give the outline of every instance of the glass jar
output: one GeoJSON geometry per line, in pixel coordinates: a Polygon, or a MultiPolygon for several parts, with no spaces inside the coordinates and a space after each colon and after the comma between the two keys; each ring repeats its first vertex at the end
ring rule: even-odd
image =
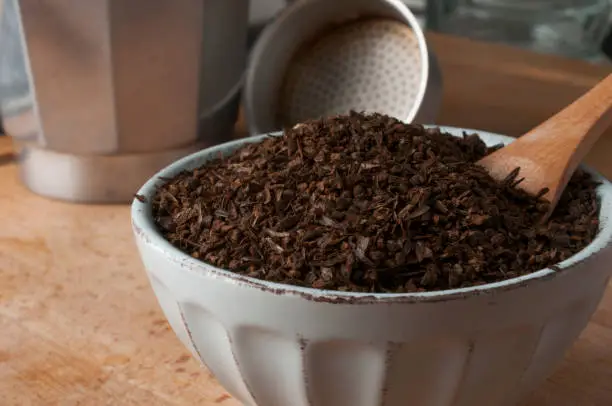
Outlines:
{"type": "Polygon", "coordinates": [[[610,0],[428,0],[427,26],[431,30],[480,40],[504,43],[529,49],[534,51],[590,60],[600,60],[603,56],[600,50],[601,43],[609,28],[611,5],[610,0]]]}

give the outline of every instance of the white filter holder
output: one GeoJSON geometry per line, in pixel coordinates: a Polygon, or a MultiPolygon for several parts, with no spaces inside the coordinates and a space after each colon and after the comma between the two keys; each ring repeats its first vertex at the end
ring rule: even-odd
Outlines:
{"type": "Polygon", "coordinates": [[[383,113],[407,122],[434,123],[441,100],[441,79],[435,60],[428,50],[424,35],[415,17],[401,0],[299,0],[288,7],[262,34],[253,50],[246,79],[244,95],[245,112],[250,132],[256,134],[279,130],[309,119],[347,113],[351,110],[383,113]]]}

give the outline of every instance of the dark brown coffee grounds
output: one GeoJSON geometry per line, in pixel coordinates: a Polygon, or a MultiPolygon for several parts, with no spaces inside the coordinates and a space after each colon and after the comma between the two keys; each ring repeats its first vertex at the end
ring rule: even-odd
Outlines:
{"type": "Polygon", "coordinates": [[[352,114],[304,123],[278,137],[244,147],[224,159],[218,159],[192,171],[183,172],[160,187],[152,203],[154,219],[164,237],[181,250],[217,267],[264,280],[321,289],[366,292],[408,292],[457,288],[504,280],[552,266],[578,252],[593,240],[598,228],[598,206],[594,182],[588,174],[578,171],[573,177],[549,221],[541,225],[540,218],[546,211],[547,203],[516,188],[520,181],[516,173],[503,182],[495,182],[475,161],[497,148],[488,148],[475,133],[458,138],[417,125],[407,125],[387,116],[352,114]]]}

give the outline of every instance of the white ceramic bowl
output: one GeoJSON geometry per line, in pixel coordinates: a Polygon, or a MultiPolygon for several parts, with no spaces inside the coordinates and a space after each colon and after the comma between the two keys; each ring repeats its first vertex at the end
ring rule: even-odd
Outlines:
{"type": "MultiPolygon", "coordinates": [[[[247,405],[270,406],[471,406],[512,404],[546,378],[589,321],[606,288],[610,273],[612,229],[608,216],[612,211],[612,186],[600,177],[603,182],[598,191],[601,202],[601,229],[595,240],[584,250],[559,265],[563,272],[547,269],[519,278],[477,287],[436,292],[405,294],[364,294],[323,291],[276,284],[239,276],[196,260],[174,248],[155,229],[149,204],[135,201],[132,207],[132,224],[141,256],[160,305],[178,337],[209,369],[232,395],[247,405]]],[[[164,169],[143,186],[139,193],[150,199],[161,176],[170,177],[182,170],[199,166],[209,158],[236,148],[245,142],[257,142],[262,136],[221,145],[189,156],[164,169]]],[[[488,144],[507,143],[511,138],[477,131],[488,144]]],[[[442,128],[459,136],[463,129],[442,128]]]]}

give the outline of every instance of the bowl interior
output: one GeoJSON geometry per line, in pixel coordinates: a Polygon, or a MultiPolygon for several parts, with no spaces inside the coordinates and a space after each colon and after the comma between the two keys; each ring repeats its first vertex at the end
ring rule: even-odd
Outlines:
{"type": "MultiPolygon", "coordinates": [[[[420,301],[458,298],[501,290],[517,288],[527,283],[554,277],[557,271],[547,268],[523,276],[485,285],[438,291],[395,294],[347,292],[320,290],[269,282],[241,275],[211,266],[193,258],[171,245],[157,230],[152,217],[151,200],[157,188],[164,182],[160,178],[171,178],[183,170],[189,170],[200,166],[222,154],[226,155],[248,143],[256,143],[269,136],[277,136],[282,133],[277,132],[266,135],[260,135],[234,141],[203,150],[183,158],[163,169],[146,182],[137,193],[146,199],[143,203],[136,198],[132,205],[132,224],[138,235],[154,248],[161,251],[169,260],[181,263],[183,266],[198,272],[210,273],[258,288],[288,294],[297,294],[315,300],[349,300],[353,303],[361,298],[365,301],[380,300],[411,300],[420,301]]],[[[612,242],[612,227],[608,218],[612,210],[612,185],[598,173],[587,167],[582,168],[592,174],[597,181],[601,182],[596,191],[600,202],[599,231],[594,240],[584,249],[557,265],[561,269],[568,268],[584,260],[600,251],[612,242]]],[[[477,133],[488,146],[507,144],[515,140],[510,137],[478,130],[439,126],[440,130],[459,137],[466,133],[477,133]]]]}

